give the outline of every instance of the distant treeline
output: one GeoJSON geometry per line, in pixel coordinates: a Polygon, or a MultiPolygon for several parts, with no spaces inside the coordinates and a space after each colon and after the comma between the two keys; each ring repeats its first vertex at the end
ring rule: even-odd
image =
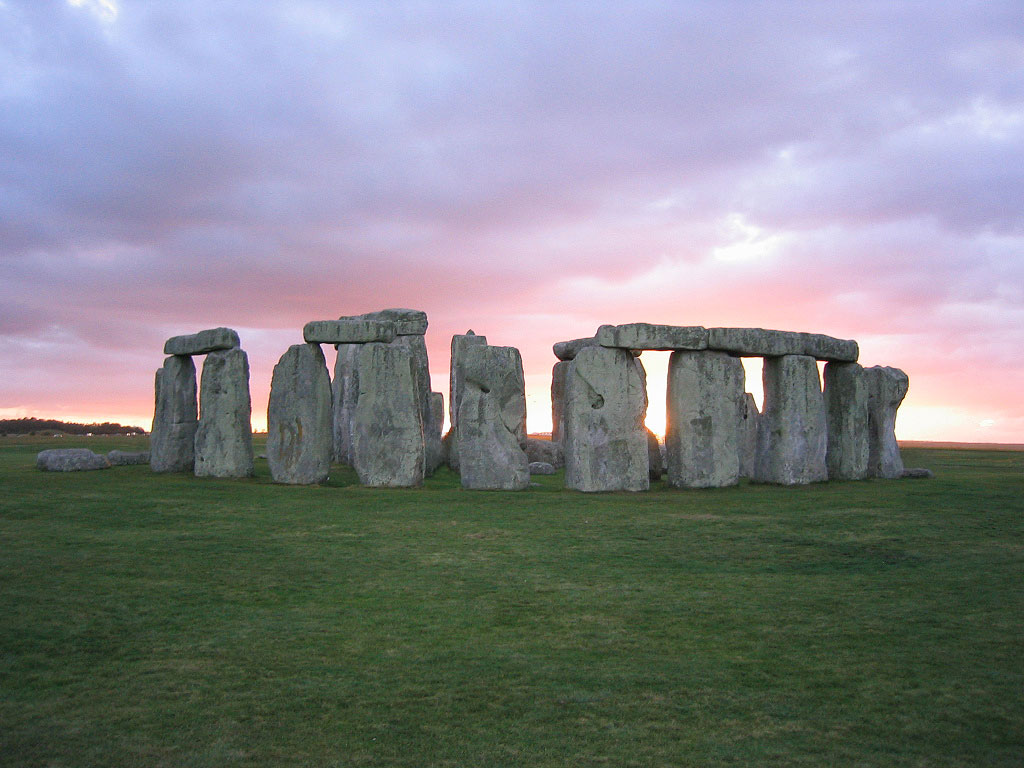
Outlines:
{"type": "Polygon", "coordinates": [[[51,419],[21,418],[0,420],[0,434],[29,435],[44,432],[50,433],[57,432],[75,435],[127,435],[144,434],[146,430],[135,426],[124,426],[120,424],[107,422],[90,424],[69,423],[51,419]]]}

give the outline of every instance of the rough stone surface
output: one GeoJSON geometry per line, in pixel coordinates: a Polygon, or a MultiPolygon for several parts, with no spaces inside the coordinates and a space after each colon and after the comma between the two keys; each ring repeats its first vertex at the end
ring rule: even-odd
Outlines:
{"type": "Polygon", "coordinates": [[[526,415],[525,383],[520,353],[516,348],[475,345],[466,349],[462,363],[464,379],[460,405],[457,418],[457,433],[460,475],[463,488],[494,490],[520,490],[529,485],[529,464],[524,447],[526,443],[525,421],[526,415]]]}
{"type": "Polygon", "coordinates": [[[566,384],[565,427],[564,442],[566,487],[588,492],[624,490],[642,491],[649,489],[649,456],[644,418],[646,410],[646,396],[639,365],[627,350],[596,346],[582,349],[572,361],[566,384]]]}
{"type": "Polygon", "coordinates": [[[239,338],[237,332],[229,328],[220,327],[201,331],[195,334],[171,337],[164,344],[164,355],[201,355],[215,351],[236,348],[240,346],[239,338]]]}
{"type": "Polygon", "coordinates": [[[744,371],[740,360],[723,352],[705,350],[697,351],[680,350],[672,353],[669,363],[667,394],[667,430],[666,441],[668,483],[673,486],[691,488],[722,487],[736,484],[740,476],[741,439],[740,426],[745,408],[744,371]]]}
{"type": "Polygon", "coordinates": [[[648,428],[646,432],[648,446],[649,466],[649,477],[651,481],[660,479],[665,473],[665,462],[661,444],[656,434],[648,428]]]}
{"type": "Polygon", "coordinates": [[[551,396],[552,412],[552,441],[559,442],[563,439],[564,427],[565,383],[570,366],[570,361],[560,361],[553,366],[552,371],[551,396]]]}
{"type": "Polygon", "coordinates": [[[431,432],[429,436],[425,435],[426,474],[431,475],[442,465],[446,462],[446,448],[443,442],[442,433],[443,428],[445,404],[443,394],[439,392],[430,392],[430,407],[431,419],[429,428],[431,432]]]}
{"type": "Polygon", "coordinates": [[[267,459],[273,482],[289,484],[311,484],[322,483],[328,478],[333,450],[331,384],[323,352],[318,344],[307,343],[290,346],[273,370],[267,415],[268,430],[266,448],[267,459]]]}
{"type": "Polygon", "coordinates": [[[537,438],[531,438],[527,437],[525,449],[529,462],[542,462],[552,464],[556,469],[564,467],[564,456],[561,443],[537,438]]]}
{"type": "Polygon", "coordinates": [[[253,475],[253,455],[251,421],[251,404],[249,388],[249,367],[246,353],[238,348],[208,353],[203,366],[200,391],[200,415],[195,438],[195,475],[200,476],[231,477],[247,477],[253,475]]]}
{"type": "Polygon", "coordinates": [[[708,347],[708,333],[706,328],[698,327],[660,325],[644,323],[633,323],[615,326],[605,325],[599,328],[595,338],[598,343],[604,347],[619,348],[634,350],[702,350],[708,347]]]}
{"type": "Polygon", "coordinates": [[[551,464],[546,462],[530,462],[528,466],[530,475],[553,475],[556,471],[555,467],[551,464]]]}
{"type": "Polygon", "coordinates": [[[461,403],[464,379],[463,364],[465,353],[468,348],[487,344],[486,336],[476,335],[471,329],[465,334],[459,334],[453,335],[451,344],[449,405],[450,430],[453,436],[448,444],[447,461],[450,468],[454,471],[459,471],[458,442],[456,438],[457,430],[458,410],[461,403]]]}
{"type": "Polygon", "coordinates": [[[740,477],[751,478],[755,471],[758,434],[758,426],[760,415],[753,394],[746,392],[744,398],[744,406],[740,428],[740,477]]]}
{"type": "Polygon", "coordinates": [[[395,323],[375,321],[350,317],[337,320],[323,320],[307,322],[303,330],[303,338],[308,343],[346,344],[353,343],[390,342],[397,336],[395,323]]]}
{"type": "Polygon", "coordinates": [[[166,359],[162,368],[157,370],[155,378],[155,408],[150,440],[150,467],[155,472],[193,472],[195,455],[195,437],[198,425],[198,414],[196,372],[192,358],[188,356],[171,356],[166,359]]]}
{"type": "Polygon", "coordinates": [[[356,365],[358,369],[358,395],[352,421],[352,463],[363,485],[378,487],[408,487],[421,485],[425,472],[423,428],[414,362],[408,348],[394,344],[370,343],[361,347],[356,365]]]}
{"type": "Polygon", "coordinates": [[[824,370],[824,396],[826,407],[827,431],[827,443],[826,462],[830,479],[841,480],[859,480],[867,477],[869,456],[868,433],[868,399],[867,380],[862,366],[857,363],[828,362],[824,370]]]}
{"type": "Polygon", "coordinates": [[[396,335],[400,336],[411,335],[424,335],[428,326],[428,321],[426,312],[420,310],[401,308],[391,308],[355,316],[351,318],[373,322],[381,322],[394,324],[396,335]]]}
{"type": "Polygon", "coordinates": [[[760,417],[757,455],[754,478],[758,482],[790,485],[811,483],[827,480],[826,453],[826,414],[815,357],[801,355],[766,358],[763,366],[764,410],[760,417]]]}
{"type": "Polygon", "coordinates": [[[58,471],[62,472],[95,470],[108,468],[112,465],[105,456],[99,455],[88,449],[80,448],[73,448],[69,449],[50,449],[42,451],[37,454],[36,465],[38,469],[45,471],[58,471]]]}
{"type": "Polygon", "coordinates": [[[902,476],[904,467],[895,435],[895,423],[898,409],[908,391],[909,379],[902,370],[890,367],[875,366],[864,370],[868,385],[868,441],[869,447],[868,476],[880,478],[898,478],[902,476]]]}
{"type": "Polygon", "coordinates": [[[740,356],[753,356],[770,357],[786,355],[804,355],[827,361],[856,362],[860,351],[856,341],[838,339],[827,335],[752,328],[710,328],[708,332],[708,348],[728,352],[740,356]]]}
{"type": "Polygon", "coordinates": [[[107,453],[106,457],[111,466],[145,465],[150,463],[150,452],[127,452],[114,449],[107,453]]]}
{"type": "Polygon", "coordinates": [[[930,469],[924,468],[908,468],[903,470],[901,477],[905,479],[929,479],[934,477],[934,473],[930,469]]]}
{"type": "Polygon", "coordinates": [[[337,355],[332,382],[332,403],[333,457],[336,462],[351,465],[352,420],[358,398],[358,359],[361,344],[342,344],[337,347],[337,355]]]}
{"type": "Polygon", "coordinates": [[[423,427],[425,471],[427,475],[432,473],[442,452],[442,423],[436,422],[433,410],[428,354],[424,336],[420,334],[407,334],[396,337],[391,345],[407,349],[413,362],[414,379],[417,396],[417,402],[423,427]]]}
{"type": "Polygon", "coordinates": [[[596,337],[582,338],[559,342],[553,344],[553,351],[556,357],[561,361],[571,361],[578,353],[580,349],[590,346],[597,346],[598,344],[596,337]]]}

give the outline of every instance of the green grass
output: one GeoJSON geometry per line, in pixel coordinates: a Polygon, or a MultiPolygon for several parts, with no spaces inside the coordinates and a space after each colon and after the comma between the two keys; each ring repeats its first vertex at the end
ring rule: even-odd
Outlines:
{"type": "Polygon", "coordinates": [[[271,485],[265,460],[250,481],[155,475],[142,466],[63,475],[34,470],[35,452],[56,445],[87,445],[98,450],[146,445],[133,438],[47,439],[0,438],[0,766],[801,766],[1020,766],[1024,750],[1024,453],[906,450],[907,465],[933,468],[935,480],[843,482],[790,489],[748,485],[711,491],[676,491],[658,482],[649,494],[586,495],[563,490],[559,474],[522,493],[466,492],[446,470],[416,490],[361,489],[350,470],[338,468],[324,488],[271,485]]]}

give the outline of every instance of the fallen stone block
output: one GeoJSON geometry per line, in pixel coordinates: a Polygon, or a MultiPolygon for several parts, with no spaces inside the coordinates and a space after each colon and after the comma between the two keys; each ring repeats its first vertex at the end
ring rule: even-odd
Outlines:
{"type": "Polygon", "coordinates": [[[555,474],[556,470],[552,464],[545,462],[530,462],[528,466],[530,475],[551,475],[555,474]]]}
{"type": "Polygon", "coordinates": [[[525,451],[530,462],[542,462],[552,464],[556,469],[564,467],[564,456],[561,443],[550,440],[527,437],[526,442],[525,451]]]}
{"type": "Polygon", "coordinates": [[[84,448],[72,448],[70,449],[50,449],[39,452],[36,459],[36,467],[43,471],[57,471],[61,472],[98,470],[109,468],[111,464],[106,457],[84,448]]]}
{"type": "Polygon", "coordinates": [[[343,318],[338,320],[323,320],[307,322],[303,330],[303,338],[307,343],[330,344],[369,343],[378,342],[389,343],[397,336],[394,323],[365,320],[358,318],[343,318]]]}
{"type": "Polygon", "coordinates": [[[120,466],[143,465],[150,463],[150,452],[127,452],[115,449],[107,453],[106,457],[111,466],[120,466]]]}
{"type": "Polygon", "coordinates": [[[221,327],[204,330],[192,335],[182,335],[169,338],[164,344],[164,355],[198,355],[207,354],[214,351],[236,348],[240,346],[239,338],[237,332],[230,328],[221,327]]]}
{"type": "Polygon", "coordinates": [[[700,350],[708,348],[708,330],[702,327],[673,326],[642,323],[633,323],[617,326],[605,325],[600,327],[595,337],[598,344],[604,347],[634,350],[700,350]]]}
{"type": "Polygon", "coordinates": [[[901,474],[901,478],[908,479],[930,479],[934,477],[934,473],[930,469],[924,468],[905,468],[901,474]]]}

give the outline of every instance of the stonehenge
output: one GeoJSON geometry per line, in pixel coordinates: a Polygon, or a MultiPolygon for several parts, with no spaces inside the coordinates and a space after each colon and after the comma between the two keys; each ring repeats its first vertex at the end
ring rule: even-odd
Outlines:
{"type": "MultiPolygon", "coordinates": [[[[461,487],[472,490],[522,490],[530,487],[530,474],[551,473],[564,466],[564,487],[584,492],[645,491],[663,476],[673,488],[717,488],[749,482],[794,485],[827,481],[930,476],[927,470],[905,470],[895,436],[896,413],[908,390],[908,376],[897,368],[861,366],[858,342],[819,334],[748,328],[713,328],[636,323],[600,326],[593,335],[555,343],[551,383],[551,440],[527,436],[525,379],[521,354],[515,347],[492,346],[473,330],[452,336],[448,403],[449,433],[442,438],[445,396],[432,391],[426,341],[427,315],[417,309],[389,309],[305,323],[302,343],[289,347],[273,370],[267,414],[267,464],[274,483],[313,484],[326,482],[333,462],[352,466],[362,485],[374,487],[416,487],[445,463],[460,476],[461,487]],[[666,397],[667,428],[664,442],[646,426],[647,374],[640,357],[646,351],[669,351],[666,397]],[[742,357],[761,358],[764,401],[761,412],[745,385],[742,357]],[[334,344],[333,378],[322,346],[334,344]]],[[[149,464],[153,472],[194,472],[196,476],[247,477],[253,474],[248,361],[235,331],[222,326],[166,340],[165,358],[154,379],[155,403],[149,464]],[[206,355],[199,387],[193,356],[206,355]]]]}

